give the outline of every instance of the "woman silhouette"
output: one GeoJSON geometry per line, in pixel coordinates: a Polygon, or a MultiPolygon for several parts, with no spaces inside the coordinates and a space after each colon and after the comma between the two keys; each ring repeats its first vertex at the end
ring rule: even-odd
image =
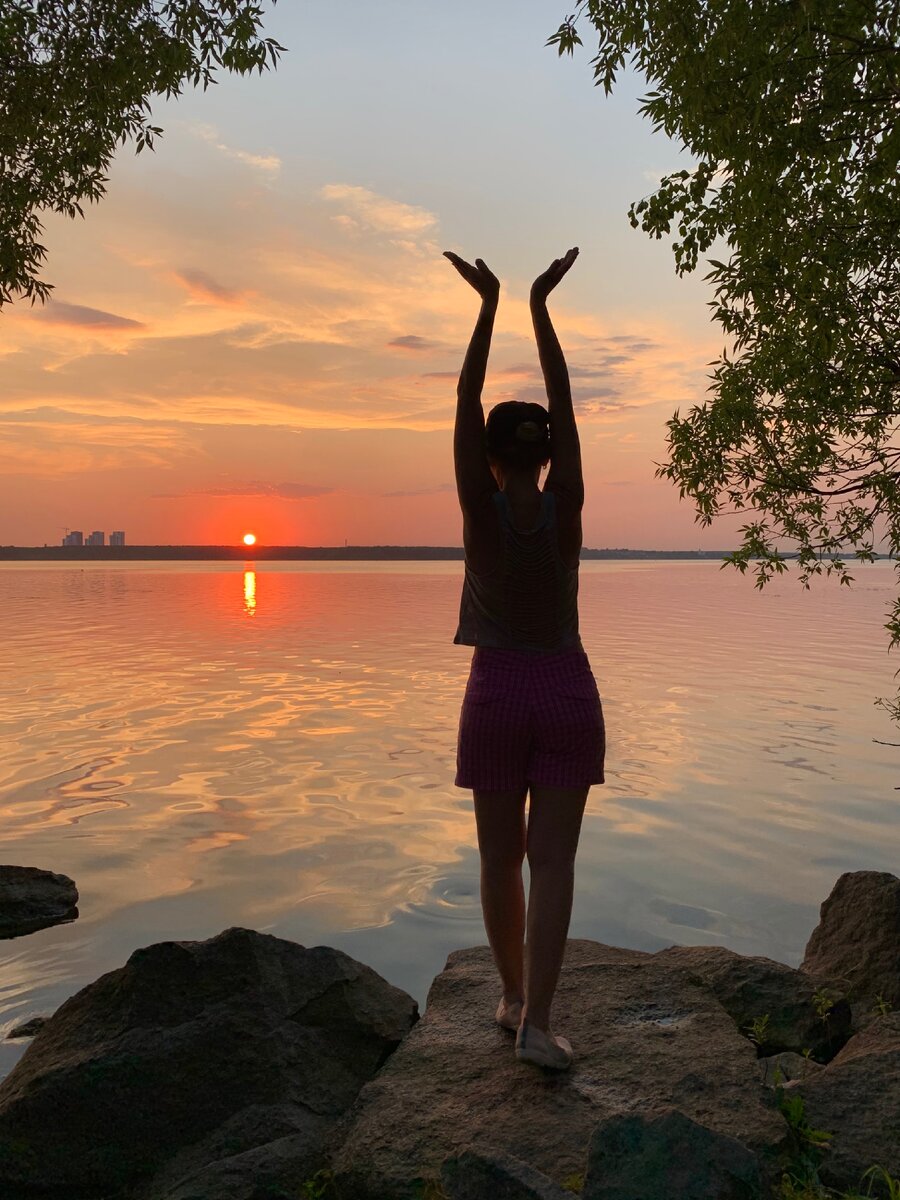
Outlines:
{"type": "Polygon", "coordinates": [[[535,280],[531,290],[531,310],[549,406],[514,401],[498,404],[484,421],[481,399],[499,293],[499,282],[480,258],[472,265],[449,251],[444,255],[481,297],[481,308],[459,378],[454,448],[457,489],[463,516],[465,574],[456,643],[475,646],[460,718],[456,784],[473,790],[481,868],[481,896],[485,926],[503,988],[496,1019],[504,1027],[515,1031],[518,1060],[564,1070],[573,1060],[571,1044],[551,1032],[550,1011],[562,964],[572,905],[575,855],[589,786],[604,782],[605,733],[600,698],[578,631],[577,596],[583,486],[580,449],[566,364],[547,310],[547,297],[572,266],[579,251],[573,248],[535,280]],[[528,855],[531,890],[526,910],[521,866],[528,855]],[[543,491],[539,486],[540,472],[550,463],[543,491]]]}

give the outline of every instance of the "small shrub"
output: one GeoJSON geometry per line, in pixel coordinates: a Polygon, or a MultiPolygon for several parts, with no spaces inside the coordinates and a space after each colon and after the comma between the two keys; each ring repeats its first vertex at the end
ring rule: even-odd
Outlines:
{"type": "Polygon", "coordinates": [[[816,1013],[820,1020],[827,1022],[828,1015],[835,1002],[835,999],[826,988],[818,988],[813,995],[813,1003],[816,1013]]]}
{"type": "Polygon", "coordinates": [[[327,1170],[320,1170],[313,1176],[302,1183],[300,1189],[299,1200],[336,1200],[336,1194],[331,1171],[327,1170]]]}
{"type": "Polygon", "coordinates": [[[749,1022],[744,1031],[747,1037],[759,1047],[765,1044],[768,1039],[770,1028],[770,1017],[768,1013],[754,1018],[749,1022]]]}

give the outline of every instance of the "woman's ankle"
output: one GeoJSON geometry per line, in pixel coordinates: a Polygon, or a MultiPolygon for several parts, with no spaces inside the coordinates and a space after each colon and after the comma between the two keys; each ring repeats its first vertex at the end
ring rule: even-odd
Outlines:
{"type": "Polygon", "coordinates": [[[522,1021],[527,1022],[530,1026],[539,1030],[544,1033],[549,1035],[550,1025],[550,1020],[549,1013],[543,1013],[538,1010],[529,1010],[526,1004],[522,1013],[522,1021]]]}

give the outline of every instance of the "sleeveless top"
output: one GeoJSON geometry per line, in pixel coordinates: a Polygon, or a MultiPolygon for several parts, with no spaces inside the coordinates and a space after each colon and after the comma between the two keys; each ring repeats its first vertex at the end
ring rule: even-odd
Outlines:
{"type": "Polygon", "coordinates": [[[459,622],[453,643],[538,652],[556,652],[568,649],[582,649],[577,612],[578,566],[568,568],[559,554],[556,515],[556,497],[552,491],[543,490],[538,522],[526,532],[515,528],[508,499],[499,489],[492,497],[500,527],[500,554],[496,566],[489,571],[474,573],[466,559],[459,622]]]}

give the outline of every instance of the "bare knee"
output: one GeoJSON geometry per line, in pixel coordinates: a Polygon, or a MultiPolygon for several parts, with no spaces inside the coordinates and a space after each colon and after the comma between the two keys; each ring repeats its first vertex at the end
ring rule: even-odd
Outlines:
{"type": "Polygon", "coordinates": [[[532,878],[536,875],[549,874],[563,878],[569,876],[574,878],[575,853],[565,848],[541,847],[529,847],[527,853],[529,868],[532,878]]]}
{"type": "Polygon", "coordinates": [[[523,847],[498,847],[482,848],[480,852],[482,870],[490,874],[502,874],[514,871],[521,871],[525,855],[523,847]]]}

